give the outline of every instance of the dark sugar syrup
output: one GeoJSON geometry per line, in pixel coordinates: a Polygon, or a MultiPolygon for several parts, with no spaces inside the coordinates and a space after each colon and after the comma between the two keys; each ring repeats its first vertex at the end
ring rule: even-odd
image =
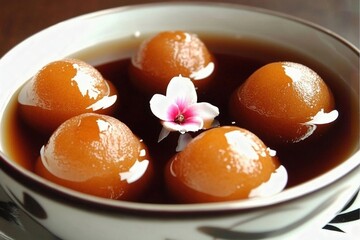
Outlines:
{"type": "MultiPolygon", "coordinates": [[[[265,142],[270,147],[277,151],[277,155],[289,173],[289,181],[287,187],[295,186],[326,172],[346,159],[357,149],[358,143],[359,122],[356,114],[358,107],[358,102],[349,87],[330,70],[325,68],[319,63],[297,52],[272,43],[249,39],[237,39],[226,37],[207,35],[202,35],[202,39],[214,55],[217,61],[216,84],[206,92],[198,92],[198,101],[210,103],[220,108],[220,114],[217,118],[221,125],[236,125],[236,122],[228,115],[228,104],[229,98],[235,89],[245,81],[249,75],[262,66],[270,62],[281,61],[291,61],[301,63],[315,70],[324,80],[332,90],[336,101],[336,107],[340,116],[331,129],[318,139],[314,140],[309,139],[300,143],[275,146],[271,143],[265,142]]],[[[151,195],[140,200],[146,202],[168,202],[164,188],[163,177],[164,166],[175,153],[179,133],[173,132],[159,144],[158,137],[162,127],[158,119],[151,113],[149,105],[150,96],[135,88],[131,83],[128,69],[131,62],[129,56],[123,58],[102,63],[94,63],[95,67],[101,72],[104,77],[115,85],[118,91],[119,108],[114,116],[126,124],[139,138],[143,139],[149,150],[155,169],[156,180],[151,195]]],[[[20,118],[17,109],[16,93],[7,110],[7,116],[5,120],[6,140],[5,145],[13,159],[29,170],[33,170],[34,164],[39,155],[39,150],[49,137],[41,134],[28,127],[20,118]]],[[[99,45],[83,51],[72,56],[90,62],[115,47],[118,43],[112,42],[104,45],[99,45]]],[[[133,52],[139,44],[139,40],[129,39],[128,43],[124,44],[126,52],[133,52]]],[[[120,47],[117,51],[124,51],[120,47]]],[[[196,136],[200,132],[191,135],[196,136]]]]}

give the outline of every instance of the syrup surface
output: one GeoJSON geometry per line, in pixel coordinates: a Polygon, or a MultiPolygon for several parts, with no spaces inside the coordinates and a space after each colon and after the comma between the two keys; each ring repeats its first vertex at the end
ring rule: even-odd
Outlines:
{"type": "MultiPolygon", "coordinates": [[[[203,35],[202,39],[215,56],[218,66],[215,80],[216,84],[206,92],[198,92],[198,101],[210,103],[220,108],[220,115],[216,118],[222,126],[237,124],[228,114],[228,100],[233,91],[255,70],[268,63],[278,61],[287,61],[298,62],[311,68],[320,75],[333,92],[339,116],[331,129],[318,139],[309,139],[299,143],[276,146],[269,142],[264,142],[267,146],[275,150],[281,163],[287,169],[289,177],[287,188],[304,182],[324,173],[345,160],[357,149],[359,137],[359,122],[357,114],[359,103],[355,96],[346,84],[328,69],[297,52],[269,43],[246,39],[237,39],[203,35]]],[[[162,127],[159,121],[151,112],[149,105],[150,96],[144,94],[133,87],[130,81],[128,70],[131,61],[129,56],[121,59],[95,65],[105,78],[115,85],[119,93],[118,98],[119,108],[116,112],[115,117],[124,122],[139,138],[143,139],[148,148],[154,163],[157,177],[150,195],[140,201],[149,202],[168,202],[164,189],[163,178],[165,164],[175,153],[179,133],[173,132],[158,144],[158,137],[162,127]]],[[[44,136],[28,127],[19,116],[17,108],[17,92],[9,104],[5,121],[3,127],[6,141],[4,146],[12,159],[29,170],[33,170],[34,164],[39,155],[40,148],[47,142],[50,136],[44,136]]],[[[102,50],[110,49],[116,44],[112,42],[104,45],[93,47],[72,56],[86,61],[97,56],[101,59],[102,50]]],[[[130,38],[128,43],[130,53],[139,42],[130,38]]]]}

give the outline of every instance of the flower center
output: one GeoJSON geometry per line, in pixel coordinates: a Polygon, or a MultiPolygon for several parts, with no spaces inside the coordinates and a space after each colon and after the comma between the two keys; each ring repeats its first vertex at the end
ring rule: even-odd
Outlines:
{"type": "Polygon", "coordinates": [[[185,118],[183,114],[179,114],[179,116],[178,114],[174,120],[175,123],[180,124],[184,122],[185,120],[185,118]]]}

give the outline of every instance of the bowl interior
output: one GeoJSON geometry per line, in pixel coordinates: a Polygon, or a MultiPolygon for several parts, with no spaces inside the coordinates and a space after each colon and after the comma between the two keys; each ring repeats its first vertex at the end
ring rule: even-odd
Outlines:
{"type": "MultiPolygon", "coordinates": [[[[69,56],[88,48],[105,42],[118,41],[131,38],[137,44],[141,36],[161,31],[179,29],[196,32],[224,35],[234,38],[252,38],[265,40],[298,51],[328,68],[350,87],[354,95],[359,96],[359,50],[340,37],[310,23],[279,14],[258,9],[229,4],[220,4],[173,3],[169,4],[154,4],[116,8],[93,13],[78,17],[55,25],[36,34],[22,42],[0,59],[0,122],[2,128],[5,109],[11,97],[21,85],[38,71],[43,66],[49,62],[69,56]]],[[[20,173],[27,179],[34,182],[43,187],[87,201],[115,206],[143,209],[165,209],[170,211],[197,210],[204,210],[235,207],[244,208],[264,206],[294,198],[314,191],[335,181],[359,165],[360,161],[358,146],[354,147],[353,154],[349,159],[330,171],[314,179],[284,191],[273,197],[236,201],[231,204],[227,203],[192,205],[179,205],[157,206],[153,204],[144,204],[115,201],[94,197],[63,188],[44,180],[32,173],[16,165],[7,154],[3,146],[5,140],[1,135],[0,140],[0,149],[2,160],[6,166],[20,173]]],[[[129,46],[111,44],[112,48],[104,48],[100,58],[95,54],[87,53],[87,57],[90,63],[95,64],[103,63],[110,60],[130,56],[129,46]]]]}

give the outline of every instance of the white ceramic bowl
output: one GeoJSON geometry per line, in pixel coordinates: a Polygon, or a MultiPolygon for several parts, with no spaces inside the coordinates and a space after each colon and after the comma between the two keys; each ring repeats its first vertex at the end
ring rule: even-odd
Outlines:
{"type": "MultiPolygon", "coordinates": [[[[179,205],[146,204],[102,199],[72,191],[47,181],[15,164],[7,155],[3,148],[4,137],[0,137],[0,177],[2,186],[12,199],[16,202],[32,217],[55,235],[63,239],[145,239],[150,240],[165,239],[188,240],[281,238],[294,234],[310,226],[320,228],[338,212],[358,188],[360,180],[360,154],[357,148],[351,157],[333,169],[316,178],[286,190],[272,197],[245,200],[222,203],[179,205]]],[[[164,30],[178,29],[225,34],[235,37],[254,37],[279,43],[298,50],[331,69],[359,95],[359,50],[338,36],[326,30],[303,21],[272,12],[230,4],[200,3],[160,3],[111,9],[81,16],[55,25],[36,34],[22,42],[5,55],[0,61],[0,121],[3,121],[4,110],[14,92],[41,67],[51,61],[65,57],[88,47],[108,41],[164,30]]],[[[104,51],[104,58],[95,58],[101,62],[117,56],[121,49],[110,51],[104,51]]],[[[126,52],[121,54],[130,55],[126,52]]]]}

